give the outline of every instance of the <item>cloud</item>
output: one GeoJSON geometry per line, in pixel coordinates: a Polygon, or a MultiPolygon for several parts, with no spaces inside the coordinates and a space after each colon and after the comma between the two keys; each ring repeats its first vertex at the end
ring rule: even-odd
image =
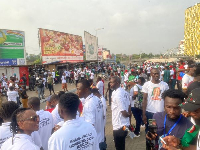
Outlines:
{"type": "Polygon", "coordinates": [[[117,0],[55,0],[42,0],[38,1],[28,0],[7,0],[1,2],[0,9],[2,13],[0,13],[1,23],[1,28],[6,29],[21,30],[25,31],[27,52],[30,53],[39,53],[38,34],[38,28],[44,28],[69,33],[83,36],[84,30],[96,35],[95,28],[104,28],[104,30],[98,30],[97,35],[99,40],[99,44],[109,49],[114,53],[127,53],[125,54],[139,53],[139,51],[157,53],[163,52],[170,48],[177,47],[180,40],[184,39],[184,12],[186,8],[193,5],[198,1],[194,0],[178,0],[174,1],[164,0],[123,0],[125,1],[117,0]]]}

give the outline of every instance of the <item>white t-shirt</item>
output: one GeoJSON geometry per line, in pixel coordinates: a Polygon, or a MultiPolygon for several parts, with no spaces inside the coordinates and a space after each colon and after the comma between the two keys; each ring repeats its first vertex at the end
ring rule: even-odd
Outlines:
{"type": "Polygon", "coordinates": [[[52,77],[55,78],[55,72],[52,72],[52,77]]]}
{"type": "Polygon", "coordinates": [[[43,83],[45,87],[46,79],[47,78],[43,78],[43,83]]]}
{"type": "Polygon", "coordinates": [[[64,76],[61,77],[62,83],[66,83],[66,76],[62,75],[64,76]]]}
{"type": "Polygon", "coordinates": [[[143,93],[147,93],[148,94],[147,99],[147,104],[146,111],[153,113],[160,112],[164,111],[164,101],[161,97],[163,92],[169,89],[168,85],[166,85],[168,84],[162,81],[159,82],[161,83],[155,84],[150,81],[149,81],[147,82],[143,85],[142,90],[143,93]]]}
{"type": "Polygon", "coordinates": [[[36,114],[39,115],[40,119],[39,126],[38,134],[39,133],[42,143],[42,146],[44,150],[48,150],[48,141],[51,135],[53,127],[54,127],[53,120],[51,113],[47,112],[49,111],[39,110],[41,111],[36,111],[36,114]]]}
{"type": "Polygon", "coordinates": [[[33,140],[32,137],[26,134],[17,134],[13,137],[15,138],[10,137],[9,139],[4,142],[1,148],[1,150],[40,150],[40,148],[36,145],[35,145],[33,140]],[[13,139],[13,144],[12,145],[12,141],[13,139]]]}
{"type": "Polygon", "coordinates": [[[173,79],[174,71],[175,70],[170,70],[170,75],[172,80],[173,79]]]}
{"type": "Polygon", "coordinates": [[[8,101],[12,101],[17,102],[18,92],[14,91],[8,91],[7,94],[8,97],[8,101]]]}
{"type": "Polygon", "coordinates": [[[90,77],[90,79],[94,79],[94,74],[95,73],[91,72],[90,77]]]}
{"type": "Polygon", "coordinates": [[[2,82],[2,86],[6,88],[4,89],[8,89],[8,86],[6,82],[2,82]]]}
{"type": "Polygon", "coordinates": [[[195,78],[187,74],[185,74],[182,79],[182,89],[187,89],[189,83],[193,81],[194,79],[195,78]]]}
{"type": "Polygon", "coordinates": [[[150,73],[151,71],[151,67],[147,67],[146,71],[147,69],[147,73],[150,73]]]}
{"type": "MultiPolygon", "coordinates": [[[[10,130],[10,123],[12,122],[5,122],[7,123],[2,123],[2,126],[0,126],[0,149],[2,145],[2,144],[13,135],[10,130]]],[[[35,144],[39,147],[43,146],[42,145],[41,139],[39,135],[38,131],[34,131],[33,133],[32,131],[31,137],[35,144]]]]}
{"type": "Polygon", "coordinates": [[[129,95],[130,93],[130,101],[131,107],[134,107],[134,102],[133,98],[134,94],[134,85],[130,90],[129,95]]]}
{"type": "Polygon", "coordinates": [[[55,126],[56,125],[61,121],[63,121],[62,117],[61,119],[59,114],[58,111],[58,103],[52,112],[51,112],[53,119],[53,125],[55,126]]]}
{"type": "Polygon", "coordinates": [[[130,117],[126,117],[122,116],[122,115],[121,111],[125,111],[124,110],[128,112],[128,110],[130,103],[130,96],[124,89],[120,88],[117,89],[112,92],[112,101],[111,105],[112,115],[112,120],[113,130],[117,130],[123,127],[124,126],[128,126],[130,125],[129,118],[130,117]]]}
{"type": "Polygon", "coordinates": [[[128,79],[129,73],[127,71],[124,75],[124,81],[128,81],[128,79]]]}
{"type": "Polygon", "coordinates": [[[77,80],[78,80],[78,76],[79,78],[78,73],[75,72],[74,75],[74,79],[77,80]]]}
{"type": "Polygon", "coordinates": [[[101,95],[101,98],[100,99],[103,105],[104,117],[104,127],[106,124],[106,113],[107,109],[106,100],[103,95],[102,97],[101,95]]]}
{"type": "Polygon", "coordinates": [[[11,133],[10,128],[10,122],[5,122],[7,123],[2,123],[2,126],[0,126],[0,149],[1,147],[1,146],[5,141],[11,137],[12,137],[13,134],[11,133]]]}
{"type": "Polygon", "coordinates": [[[83,71],[80,72],[82,78],[83,77],[85,76],[85,72],[83,71]]]}
{"type": "Polygon", "coordinates": [[[91,123],[95,128],[97,133],[98,143],[105,141],[104,140],[104,118],[103,105],[100,99],[92,94],[91,94],[85,99],[85,103],[83,107],[83,111],[81,117],[83,117],[85,121],[91,123]]]}
{"type": "Polygon", "coordinates": [[[91,150],[99,150],[99,144],[97,140],[97,134],[94,127],[89,123],[85,121],[81,118],[77,118],[79,119],[75,119],[66,121],[60,129],[53,133],[48,142],[48,150],[91,150]]]}
{"type": "Polygon", "coordinates": [[[99,81],[96,86],[98,89],[100,94],[103,95],[103,87],[104,85],[102,81],[99,81]]]}

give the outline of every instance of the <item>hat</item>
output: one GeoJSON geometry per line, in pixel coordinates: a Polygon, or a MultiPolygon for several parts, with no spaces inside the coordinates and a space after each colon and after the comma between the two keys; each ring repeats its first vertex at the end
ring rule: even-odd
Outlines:
{"type": "Polygon", "coordinates": [[[187,99],[186,99],[184,103],[180,104],[180,105],[185,111],[189,111],[191,112],[196,110],[200,108],[200,88],[197,88],[193,90],[192,91],[189,95],[187,99]]]}

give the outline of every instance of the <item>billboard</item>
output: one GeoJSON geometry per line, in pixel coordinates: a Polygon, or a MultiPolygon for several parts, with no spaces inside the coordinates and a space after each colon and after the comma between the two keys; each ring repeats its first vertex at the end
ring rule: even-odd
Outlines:
{"type": "Polygon", "coordinates": [[[82,37],[77,35],[70,34],[57,31],[50,30],[46,29],[39,29],[40,40],[42,57],[42,62],[43,64],[48,63],[59,61],[60,62],[82,62],[83,60],[83,46],[82,37]]]}
{"type": "Polygon", "coordinates": [[[99,44],[98,49],[98,61],[103,61],[103,56],[102,53],[103,55],[102,49],[103,51],[103,46],[100,46],[99,44]]]}
{"type": "Polygon", "coordinates": [[[103,50],[103,58],[104,60],[109,58],[110,52],[110,50],[103,50]]]}
{"type": "Polygon", "coordinates": [[[98,44],[96,36],[94,36],[89,33],[85,31],[84,32],[85,43],[86,53],[86,60],[98,60],[98,56],[97,58],[98,52],[98,48],[97,46],[98,44]]]}
{"type": "Polygon", "coordinates": [[[13,65],[24,65],[26,64],[25,55],[25,33],[22,31],[14,30],[0,29],[0,66],[13,65]],[[22,62],[17,59],[23,60],[24,63],[16,63],[18,62],[22,62]]]}

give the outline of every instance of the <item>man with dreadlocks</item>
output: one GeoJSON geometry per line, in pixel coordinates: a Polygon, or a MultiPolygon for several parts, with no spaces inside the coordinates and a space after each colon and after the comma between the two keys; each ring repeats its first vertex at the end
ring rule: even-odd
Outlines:
{"type": "Polygon", "coordinates": [[[35,145],[33,140],[32,139],[31,134],[39,129],[39,118],[36,114],[34,110],[25,108],[20,108],[16,110],[15,110],[13,114],[12,114],[10,127],[12,134],[13,132],[13,137],[11,137],[2,144],[1,150],[40,150],[40,148],[36,145],[35,145]]]}
{"type": "Polygon", "coordinates": [[[3,103],[1,108],[0,106],[0,118],[4,119],[3,120],[2,126],[0,126],[0,149],[1,147],[1,146],[5,141],[6,140],[11,137],[12,137],[12,133],[10,131],[10,126],[12,113],[17,109],[18,109],[19,106],[14,102],[13,101],[10,101],[3,103]]]}

